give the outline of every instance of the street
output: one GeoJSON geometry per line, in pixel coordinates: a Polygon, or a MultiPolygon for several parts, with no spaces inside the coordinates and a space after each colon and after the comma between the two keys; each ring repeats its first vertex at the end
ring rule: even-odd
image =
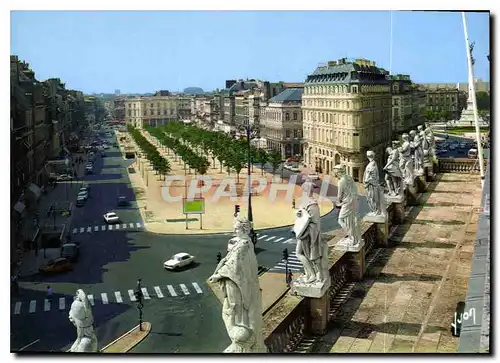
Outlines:
{"type": "MultiPolygon", "coordinates": [[[[138,312],[130,292],[135,288],[137,279],[141,278],[145,289],[144,320],[152,323],[152,333],[132,352],[155,352],[162,353],[185,352],[220,352],[230,343],[221,318],[221,305],[205,283],[216,267],[218,252],[225,253],[230,234],[196,235],[158,235],[145,232],[139,211],[135,207],[133,190],[129,186],[126,168],[134,161],[123,159],[117,149],[113,148],[106,151],[107,157],[96,157],[93,174],[85,175],[83,181],[91,185],[90,197],[83,207],[75,208],[70,231],[73,241],[80,242],[80,256],[73,271],[51,276],[33,276],[20,279],[20,295],[11,299],[11,349],[35,352],[64,350],[69,348],[76,336],[76,330],[68,319],[69,308],[77,289],[81,288],[90,295],[98,338],[101,347],[117,338],[138,324],[138,312]],[[186,252],[196,256],[196,264],[178,272],[163,270],[163,262],[178,252],[186,252]],[[121,219],[120,223],[110,228],[103,220],[103,214],[109,211],[115,211],[121,219]],[[117,198],[123,194],[133,201],[129,207],[117,207],[117,198]],[[51,303],[45,301],[48,284],[54,292],[51,303]]],[[[259,264],[279,273],[283,249],[287,248],[292,253],[295,249],[295,241],[291,238],[290,227],[259,231],[256,251],[259,264]]],[[[330,226],[334,220],[331,213],[323,218],[330,226]]],[[[294,273],[301,268],[296,261],[294,273]]]]}

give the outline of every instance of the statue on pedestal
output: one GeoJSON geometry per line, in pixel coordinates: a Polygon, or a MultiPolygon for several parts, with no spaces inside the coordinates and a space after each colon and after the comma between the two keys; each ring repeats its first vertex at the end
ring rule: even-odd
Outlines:
{"type": "Polygon", "coordinates": [[[338,193],[336,205],[340,207],[338,221],[346,236],[336,244],[336,249],[351,251],[359,251],[364,244],[364,242],[361,238],[360,224],[357,215],[357,188],[355,182],[347,173],[344,165],[339,164],[334,167],[335,176],[339,179],[338,186],[338,193]]]}
{"type": "Polygon", "coordinates": [[[430,146],[429,151],[430,158],[433,163],[437,163],[436,154],[436,142],[435,137],[432,130],[432,126],[429,125],[431,124],[426,123],[425,133],[430,146]]]}
{"type": "Polygon", "coordinates": [[[418,133],[421,143],[422,146],[423,164],[427,164],[431,161],[429,153],[430,145],[425,132],[422,125],[420,125],[416,128],[418,129],[418,133]]]}
{"type": "Polygon", "coordinates": [[[397,148],[387,147],[386,152],[388,155],[387,163],[383,169],[386,172],[385,179],[388,189],[387,197],[400,197],[404,191],[402,183],[402,175],[401,171],[399,167],[399,153],[397,148]]]}
{"type": "Polygon", "coordinates": [[[222,311],[222,317],[232,344],[223,352],[228,353],[263,353],[267,352],[262,334],[262,311],[261,294],[258,276],[258,266],[253,244],[249,236],[251,225],[247,218],[238,215],[235,224],[236,236],[229,241],[227,255],[220,261],[213,274],[208,281],[212,283],[219,282],[224,295],[222,311]]]}
{"type": "Polygon", "coordinates": [[[297,241],[296,252],[296,256],[302,264],[304,269],[304,274],[295,279],[292,284],[292,291],[302,296],[315,297],[321,297],[330,286],[330,278],[328,268],[328,246],[326,241],[322,241],[320,233],[320,209],[317,201],[313,195],[314,184],[311,179],[307,179],[302,185],[303,193],[300,207],[296,212],[296,220],[293,228],[293,232],[297,241]]]}
{"type": "Polygon", "coordinates": [[[364,174],[363,181],[367,199],[368,205],[370,212],[365,216],[364,220],[371,222],[385,222],[387,216],[386,209],[386,205],[383,190],[380,186],[380,182],[378,166],[375,160],[375,152],[369,150],[366,154],[369,162],[365,169],[364,174]]]}
{"type": "Polygon", "coordinates": [[[87,353],[98,352],[97,338],[95,333],[94,322],[91,305],[86,295],[83,290],[79,289],[76,293],[76,297],[71,306],[69,313],[69,319],[75,326],[77,330],[77,338],[69,350],[70,352],[87,353]]]}
{"type": "Polygon", "coordinates": [[[410,138],[408,134],[404,133],[402,136],[403,141],[402,146],[398,149],[400,158],[399,167],[402,172],[405,184],[413,186],[414,182],[414,178],[413,161],[411,153],[411,147],[410,138]]]}
{"type": "Polygon", "coordinates": [[[423,171],[423,157],[422,142],[421,142],[419,134],[417,134],[415,130],[411,130],[410,133],[411,149],[413,150],[414,168],[414,174],[417,175],[422,175],[423,171]]]}

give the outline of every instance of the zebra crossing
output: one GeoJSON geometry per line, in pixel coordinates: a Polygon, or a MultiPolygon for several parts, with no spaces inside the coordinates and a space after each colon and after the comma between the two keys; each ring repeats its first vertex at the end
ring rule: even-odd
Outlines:
{"type": "Polygon", "coordinates": [[[295,238],[289,238],[277,236],[273,236],[264,234],[264,235],[257,234],[257,240],[262,241],[273,243],[293,244],[297,243],[295,238]]]}
{"type": "MultiPolygon", "coordinates": [[[[195,296],[205,293],[197,282],[176,285],[154,286],[152,293],[145,287],[141,288],[145,300],[158,299],[162,299],[170,297],[195,296]]],[[[38,308],[43,309],[44,312],[55,311],[64,311],[70,308],[71,304],[75,297],[60,297],[49,300],[45,299],[41,302],[36,300],[26,301],[16,301],[13,307],[13,315],[20,315],[27,310],[29,314],[35,314],[38,308]]],[[[134,290],[129,289],[126,295],[122,295],[121,291],[115,291],[108,295],[108,293],[92,294],[87,295],[89,301],[92,306],[101,305],[105,305],[117,303],[122,304],[136,301],[134,290]],[[128,299],[126,298],[128,294],[128,299]]]]}
{"type": "Polygon", "coordinates": [[[138,222],[134,223],[130,223],[108,224],[96,225],[92,226],[73,228],[72,234],[77,234],[90,233],[104,231],[128,230],[134,229],[134,230],[143,228],[142,224],[138,222]]]}
{"type": "MultiPolygon", "coordinates": [[[[293,272],[301,272],[302,270],[302,264],[298,259],[296,256],[295,252],[291,252],[289,253],[288,264],[288,269],[293,272]]],[[[268,271],[273,272],[281,272],[286,273],[286,264],[284,260],[277,264],[268,271]]]]}

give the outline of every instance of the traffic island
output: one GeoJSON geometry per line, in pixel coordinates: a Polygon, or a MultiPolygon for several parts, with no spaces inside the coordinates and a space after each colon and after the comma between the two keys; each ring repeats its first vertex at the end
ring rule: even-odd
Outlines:
{"type": "Polygon", "coordinates": [[[140,330],[138,325],[131,330],[109,344],[100,350],[101,353],[127,353],[132,349],[146,337],[150,333],[151,329],[151,324],[148,322],[142,322],[143,331],[140,330]]]}

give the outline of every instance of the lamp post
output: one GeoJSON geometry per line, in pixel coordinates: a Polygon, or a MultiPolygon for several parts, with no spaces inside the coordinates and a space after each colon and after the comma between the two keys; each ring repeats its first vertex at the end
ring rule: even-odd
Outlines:
{"type": "Polygon", "coordinates": [[[134,293],[137,303],[137,308],[139,312],[139,327],[141,332],[143,330],[142,323],[142,310],[144,305],[143,304],[143,298],[142,287],[141,283],[142,279],[138,279],[136,291],[134,293]]]}
{"type": "Polygon", "coordinates": [[[248,192],[248,220],[250,221],[251,227],[250,233],[250,237],[255,247],[257,241],[257,237],[254,230],[253,225],[253,216],[251,200],[252,195],[251,180],[251,141],[252,137],[258,134],[257,130],[248,123],[243,126],[246,132],[247,142],[247,162],[248,192]]]}

